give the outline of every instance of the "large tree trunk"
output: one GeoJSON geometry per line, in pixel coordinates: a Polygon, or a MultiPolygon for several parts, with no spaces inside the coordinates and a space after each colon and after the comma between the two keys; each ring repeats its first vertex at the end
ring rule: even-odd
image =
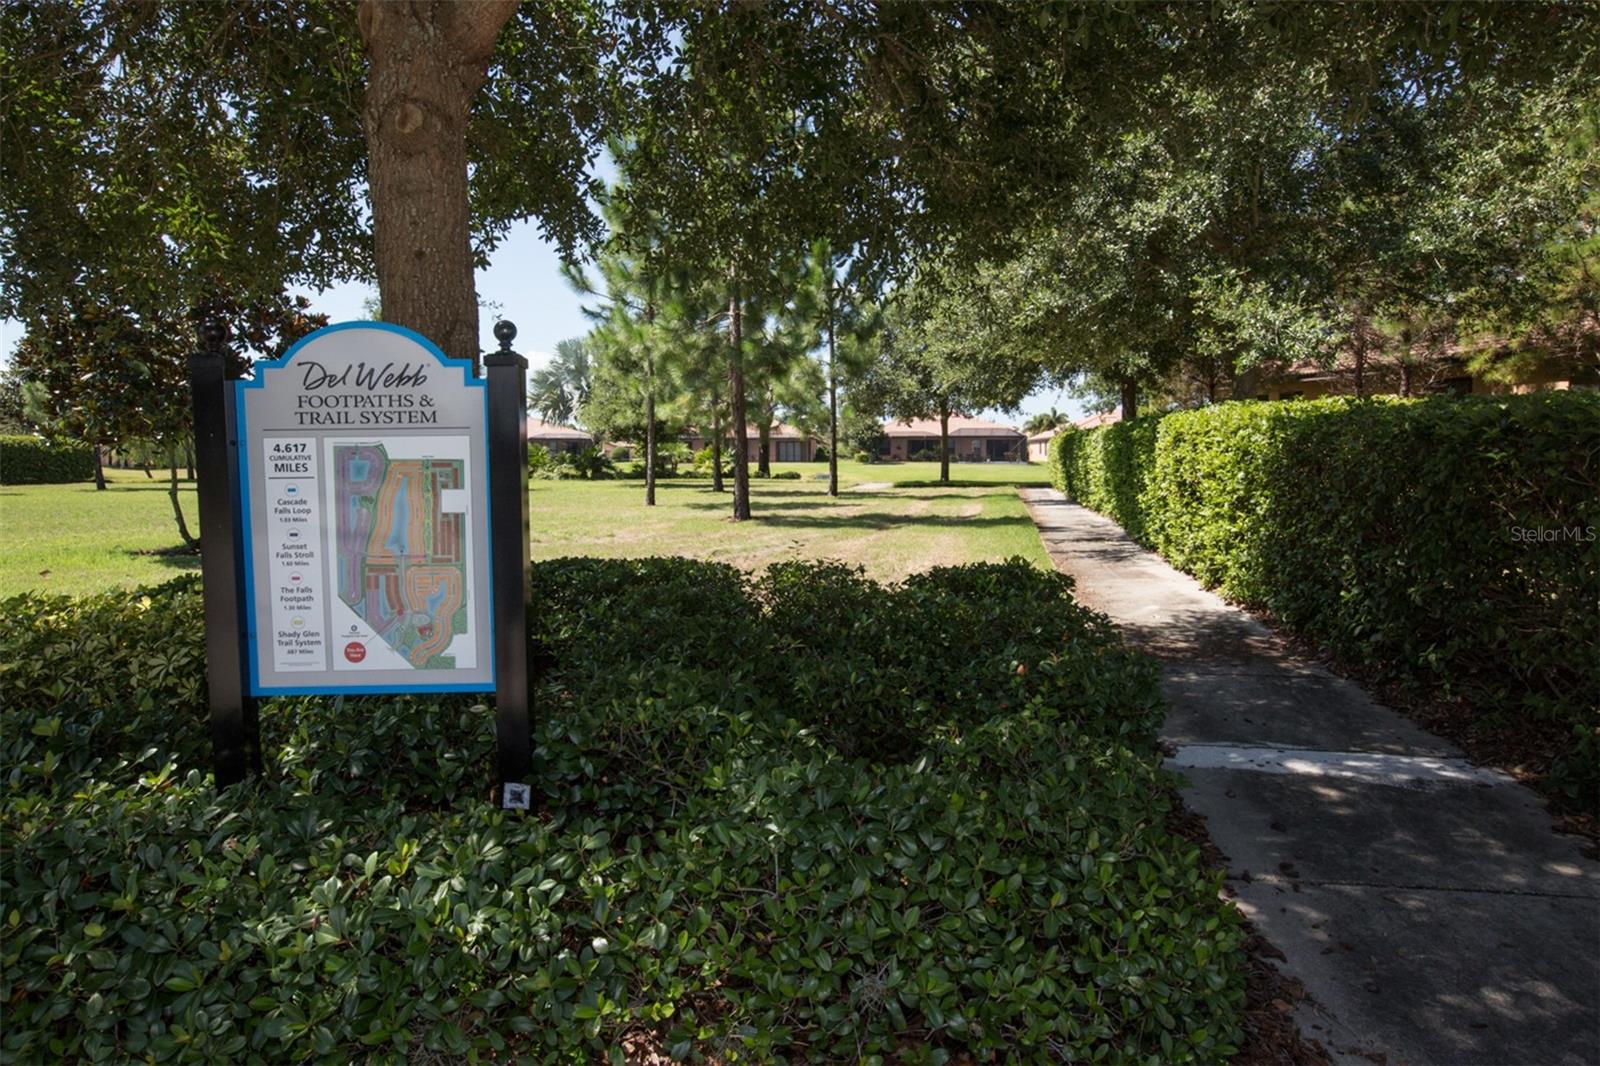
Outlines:
{"type": "Polygon", "coordinates": [[[169,467],[170,476],[168,493],[179,533],[185,545],[191,549],[199,549],[199,542],[191,533],[187,526],[185,517],[181,505],[178,488],[178,476],[176,460],[169,467]]]}
{"type": "Polygon", "coordinates": [[[742,347],[742,322],[738,283],[734,283],[730,300],[730,357],[731,415],[733,422],[735,455],[733,465],[734,480],[733,515],[735,520],[748,520],[751,516],[748,461],[748,432],[742,347]]]}
{"type": "Polygon", "coordinates": [[[107,487],[104,471],[104,450],[98,445],[94,445],[95,464],[94,479],[96,491],[105,491],[107,487]]]}
{"type": "Polygon", "coordinates": [[[1132,421],[1137,417],[1138,401],[1138,385],[1131,379],[1122,381],[1120,389],[1121,421],[1132,421]]]}
{"type": "Polygon", "coordinates": [[[478,363],[478,311],[470,237],[466,135],[471,100],[485,80],[497,36],[515,10],[515,0],[416,0],[406,3],[361,0],[356,18],[370,61],[363,113],[380,303],[387,320],[414,329],[436,343],[449,356],[478,363]]]}
{"type": "Polygon", "coordinates": [[[762,421],[758,428],[758,472],[763,476],[771,477],[771,465],[770,456],[771,444],[772,416],[769,410],[764,410],[762,414],[762,421]]]}
{"type": "Polygon", "coordinates": [[[656,468],[657,432],[655,414],[654,380],[653,371],[647,387],[646,400],[646,470],[645,474],[646,486],[645,500],[646,506],[656,506],[656,468]]]}
{"type": "Polygon", "coordinates": [[[941,402],[940,411],[940,483],[948,484],[950,480],[949,474],[950,458],[948,422],[950,412],[947,404],[941,402]]]}
{"type": "Polygon", "coordinates": [[[829,413],[830,417],[828,454],[829,472],[828,495],[833,498],[839,496],[838,481],[838,431],[837,380],[835,337],[835,316],[832,272],[830,260],[828,274],[825,280],[826,289],[829,365],[829,413]]]}

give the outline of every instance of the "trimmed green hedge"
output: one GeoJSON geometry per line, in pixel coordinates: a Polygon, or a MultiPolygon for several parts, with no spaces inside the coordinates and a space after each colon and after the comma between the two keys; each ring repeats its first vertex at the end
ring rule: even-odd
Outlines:
{"type": "Polygon", "coordinates": [[[1135,538],[1234,600],[1262,609],[1343,657],[1464,696],[1491,715],[1529,715],[1570,728],[1572,745],[1551,773],[1549,784],[1577,800],[1600,789],[1600,754],[1595,711],[1600,692],[1600,396],[1581,392],[1548,392],[1514,397],[1357,400],[1341,398],[1295,403],[1232,403],[1059,436],[1052,445],[1052,478],[1069,497],[1118,520],[1135,538]]]}
{"type": "Polygon", "coordinates": [[[1193,845],[1168,833],[1169,785],[1155,740],[1161,709],[1153,666],[1124,648],[1107,622],[1072,603],[1068,580],[1019,562],[940,570],[885,588],[839,566],[778,566],[756,579],[710,562],[572,559],[536,565],[536,814],[503,814],[488,802],[494,715],[470,698],[275,699],[261,709],[268,775],[219,797],[209,782],[197,582],[76,599],[22,595],[0,604],[0,741],[4,770],[0,1059],[247,1061],[479,1058],[588,1062],[650,1056],[723,1061],[1006,1061],[1218,1062],[1236,1049],[1244,994],[1240,924],[1193,845]]]}
{"type": "Polygon", "coordinates": [[[88,445],[75,442],[51,443],[35,437],[20,435],[0,435],[0,484],[8,485],[79,482],[93,478],[95,466],[93,449],[88,445]]]}

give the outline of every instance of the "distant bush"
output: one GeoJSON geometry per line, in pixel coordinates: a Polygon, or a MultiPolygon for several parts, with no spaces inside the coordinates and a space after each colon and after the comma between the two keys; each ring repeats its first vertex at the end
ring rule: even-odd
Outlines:
{"type": "Polygon", "coordinates": [[[576,453],[569,453],[568,463],[577,476],[587,480],[597,480],[614,476],[615,468],[612,460],[603,454],[597,446],[591,445],[576,453]]]}
{"type": "Polygon", "coordinates": [[[799,471],[788,470],[771,474],[771,478],[775,480],[800,480],[802,476],[799,471]]]}
{"type": "Polygon", "coordinates": [[[692,453],[688,446],[678,441],[666,441],[657,443],[656,454],[656,471],[658,477],[677,477],[682,467],[690,465],[693,459],[692,453]]]}
{"type": "MultiPolygon", "coordinates": [[[[695,474],[702,476],[711,476],[713,467],[714,451],[710,445],[693,453],[692,460],[692,469],[695,474]]],[[[732,463],[728,453],[724,452],[722,458],[722,471],[724,477],[732,475],[732,463]]]]}
{"type": "Polygon", "coordinates": [[[879,457],[874,453],[863,450],[855,453],[854,457],[855,461],[866,464],[876,463],[879,457]]]}
{"type": "Polygon", "coordinates": [[[619,446],[610,451],[610,458],[615,462],[621,462],[633,459],[633,452],[630,446],[619,446]]]}
{"type": "MultiPolygon", "coordinates": [[[[675,478],[691,470],[692,454],[686,445],[675,441],[658,442],[656,449],[655,475],[658,480],[675,478]]],[[[638,452],[637,461],[624,470],[623,476],[638,479],[644,478],[646,464],[644,459],[647,448],[638,452]]],[[[610,458],[619,461],[627,456],[618,455],[623,449],[618,449],[610,458]]]]}
{"type": "Polygon", "coordinates": [[[198,581],[90,597],[16,596],[0,612],[0,745],[6,1019],[0,1046],[7,1061],[142,1059],[177,1061],[593,1061],[627,1045],[684,1061],[1224,1061],[1238,1048],[1243,994],[1241,926],[1192,844],[1167,832],[1170,787],[1155,736],[1162,709],[1152,664],[1125,649],[1105,621],[1072,603],[1066,578],[1019,562],[942,570],[885,588],[842,566],[782,564],[753,581],[729,566],[678,559],[563,559],[534,565],[536,815],[503,813],[486,800],[493,762],[493,711],[477,697],[283,698],[261,706],[267,775],[219,796],[210,782],[198,581]]]}
{"type": "Polygon", "coordinates": [[[910,460],[923,462],[928,461],[936,462],[940,460],[940,453],[938,449],[930,448],[924,448],[910,455],[910,460]]]}
{"type": "Polygon", "coordinates": [[[820,462],[827,462],[829,457],[828,448],[824,445],[818,445],[813,456],[813,461],[820,462]]]}
{"type": "Polygon", "coordinates": [[[528,462],[530,473],[535,473],[549,467],[552,462],[551,456],[547,447],[539,444],[528,444],[528,462]]]}
{"type": "Polygon", "coordinates": [[[1231,598],[1260,609],[1343,657],[1398,678],[1469,698],[1487,716],[1524,716],[1530,727],[1558,725],[1570,738],[1545,780],[1573,800],[1600,790],[1600,743],[1593,711],[1600,686],[1600,449],[1600,396],[1579,392],[1549,392],[1523,396],[1378,400],[1328,399],[1296,403],[1233,403],[1058,436],[1051,445],[1052,478],[1068,496],[1116,519],[1131,535],[1231,598]]]}
{"type": "Polygon", "coordinates": [[[0,435],[0,484],[9,485],[80,482],[92,479],[95,471],[94,450],[90,445],[74,442],[50,442],[27,435],[0,435]]]}

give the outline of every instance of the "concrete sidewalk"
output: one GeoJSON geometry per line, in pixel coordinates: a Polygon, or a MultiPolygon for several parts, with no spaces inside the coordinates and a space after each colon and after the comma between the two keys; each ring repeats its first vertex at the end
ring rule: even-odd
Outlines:
{"type": "Polygon", "coordinates": [[[1536,796],[1501,773],[1472,766],[1455,747],[1373,701],[1357,686],[1291,654],[1268,629],[1131,541],[1116,524],[1045,489],[1020,489],[1056,568],[1075,577],[1079,601],[1112,617],[1132,642],[1160,660],[1170,710],[1163,736],[1178,749],[1170,764],[1186,778],[1185,802],[1208,820],[1212,838],[1228,859],[1228,884],[1257,930],[1285,954],[1284,969],[1303,982],[1312,1000],[1298,1012],[1303,1032],[1324,1044],[1336,1061],[1399,1064],[1590,1064],[1600,1062],[1600,865],[1582,855],[1579,839],[1556,833],[1536,796]]]}

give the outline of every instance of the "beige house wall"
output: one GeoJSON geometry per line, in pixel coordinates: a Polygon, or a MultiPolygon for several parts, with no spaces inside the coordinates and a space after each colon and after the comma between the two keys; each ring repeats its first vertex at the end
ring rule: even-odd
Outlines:
{"type": "Polygon", "coordinates": [[[549,453],[553,455],[565,452],[578,454],[594,444],[592,440],[566,437],[530,437],[527,442],[531,445],[538,445],[545,448],[549,453]]]}
{"type": "MultiPolygon", "coordinates": [[[[987,442],[993,439],[1005,441],[1008,448],[1014,449],[1019,456],[1026,454],[1026,440],[1019,435],[1015,437],[950,436],[949,443],[951,458],[955,461],[984,461],[987,457],[987,442]]],[[[880,457],[893,461],[909,461],[910,456],[926,449],[937,452],[939,443],[937,437],[917,438],[894,436],[888,438],[888,450],[880,457]]]]}
{"type": "MultiPolygon", "coordinates": [[[[819,442],[813,438],[794,439],[773,437],[770,442],[772,462],[815,462],[819,442]],[[795,454],[799,458],[790,458],[795,454]]],[[[747,460],[752,463],[760,462],[760,442],[758,434],[750,433],[747,444],[747,460]]],[[[711,438],[696,435],[680,438],[694,453],[711,446],[711,438]]],[[[724,456],[736,455],[735,441],[730,437],[723,442],[724,456]]]]}

